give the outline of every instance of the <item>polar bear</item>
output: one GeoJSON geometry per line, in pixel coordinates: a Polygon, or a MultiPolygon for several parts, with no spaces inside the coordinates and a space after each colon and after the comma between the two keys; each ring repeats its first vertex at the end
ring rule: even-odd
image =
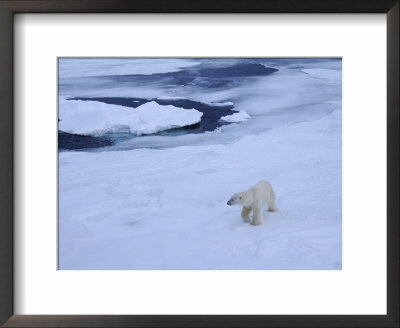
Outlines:
{"type": "Polygon", "coordinates": [[[263,223],[263,218],[262,209],[264,205],[268,205],[269,209],[268,210],[272,212],[277,211],[277,208],[275,203],[276,197],[271,184],[265,180],[259,182],[248,190],[243,192],[234,194],[227,203],[228,206],[235,205],[241,205],[243,206],[241,214],[242,219],[246,222],[250,222],[249,214],[253,211],[253,219],[251,223],[253,225],[258,225],[263,223]]]}

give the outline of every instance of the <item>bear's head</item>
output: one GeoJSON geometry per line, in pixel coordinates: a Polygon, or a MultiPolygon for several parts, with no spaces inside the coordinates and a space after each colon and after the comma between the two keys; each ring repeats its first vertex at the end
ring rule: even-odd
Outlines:
{"type": "Polygon", "coordinates": [[[228,200],[227,205],[231,206],[232,205],[246,205],[246,200],[245,193],[243,192],[241,193],[237,193],[235,194],[228,200]]]}

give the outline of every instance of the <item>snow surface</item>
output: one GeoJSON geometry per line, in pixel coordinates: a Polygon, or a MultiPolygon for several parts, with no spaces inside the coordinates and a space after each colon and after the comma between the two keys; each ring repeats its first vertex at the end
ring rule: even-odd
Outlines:
{"type": "Polygon", "coordinates": [[[239,124],[225,125],[212,132],[174,136],[143,136],[119,143],[100,152],[67,151],[59,153],[59,269],[225,269],[246,270],[271,269],[340,270],[342,266],[342,206],[341,81],[337,78],[341,72],[341,62],[337,60],[269,60],[279,71],[269,76],[255,78],[226,89],[203,89],[190,86],[161,86],[87,85],[78,81],[62,91],[75,96],[115,96],[156,98],[162,95],[181,95],[189,99],[206,102],[233,101],[237,111],[246,111],[251,118],[239,124]],[[264,208],[264,225],[254,226],[244,223],[240,217],[241,208],[225,204],[233,193],[245,190],[264,179],[271,182],[277,195],[278,212],[269,212],[264,208]],[[306,69],[317,69],[304,75],[306,69]]]}
{"type": "Polygon", "coordinates": [[[331,80],[332,82],[341,83],[342,75],[342,71],[340,70],[326,69],[322,69],[315,68],[311,69],[302,69],[302,71],[308,74],[317,78],[322,78],[331,80]]]}
{"type": "Polygon", "coordinates": [[[68,152],[60,153],[60,269],[313,269],[341,269],[341,172],[339,110],[330,115],[315,122],[300,123],[256,136],[245,136],[227,145],[201,146],[185,146],[160,150],[150,149],[100,153],[68,152]],[[241,222],[239,207],[225,205],[232,193],[244,190],[262,179],[268,179],[276,190],[278,213],[264,211],[265,223],[258,227],[241,222]]]}
{"type": "Polygon", "coordinates": [[[197,65],[201,63],[196,61],[184,59],[164,59],[160,58],[144,59],[135,59],[134,61],[130,58],[101,58],[97,59],[93,58],[59,58],[59,75],[64,78],[81,77],[101,76],[120,75],[148,74],[163,73],[179,71],[183,68],[197,65]]]}
{"type": "Polygon", "coordinates": [[[188,110],[174,107],[170,105],[162,106],[153,101],[144,104],[134,109],[117,105],[111,105],[96,101],[68,100],[60,98],[59,103],[59,130],[71,133],[85,135],[97,135],[109,132],[127,131],[137,135],[150,134],[165,130],[191,125],[200,122],[203,113],[193,109],[188,110]]]}
{"type": "Polygon", "coordinates": [[[250,118],[250,116],[244,111],[240,111],[240,112],[232,114],[233,115],[224,116],[220,118],[223,122],[224,121],[232,123],[238,123],[246,120],[250,118]]]}

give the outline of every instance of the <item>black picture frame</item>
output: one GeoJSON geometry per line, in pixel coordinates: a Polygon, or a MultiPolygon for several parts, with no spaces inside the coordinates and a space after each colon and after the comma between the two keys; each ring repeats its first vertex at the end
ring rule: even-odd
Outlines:
{"type": "Polygon", "coordinates": [[[143,327],[157,326],[194,327],[237,327],[241,326],[252,327],[399,327],[399,161],[399,9],[399,0],[204,0],[200,1],[188,0],[12,0],[0,0],[0,190],[0,324],[6,327],[143,327]],[[387,18],[387,254],[387,315],[258,315],[244,316],[214,315],[210,316],[196,315],[29,315],[14,315],[14,307],[13,286],[14,282],[13,255],[14,179],[13,108],[13,19],[15,13],[385,13],[387,18]]]}

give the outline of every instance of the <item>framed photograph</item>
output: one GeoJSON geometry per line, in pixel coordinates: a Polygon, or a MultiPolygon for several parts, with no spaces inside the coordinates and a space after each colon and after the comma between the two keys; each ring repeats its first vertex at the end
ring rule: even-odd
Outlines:
{"type": "Polygon", "coordinates": [[[210,3],[145,1],[0,1],[1,41],[1,187],[0,322],[4,327],[201,326],[332,327],[398,327],[399,165],[399,1],[286,1],[210,3]]]}
{"type": "Polygon", "coordinates": [[[341,124],[342,84],[342,58],[90,58],[58,58],[58,200],[58,270],[342,270],[341,188],[342,156],[341,124]],[[297,203],[297,207],[287,206],[285,202],[297,203]],[[310,201],[321,205],[308,206],[310,201]]]}

